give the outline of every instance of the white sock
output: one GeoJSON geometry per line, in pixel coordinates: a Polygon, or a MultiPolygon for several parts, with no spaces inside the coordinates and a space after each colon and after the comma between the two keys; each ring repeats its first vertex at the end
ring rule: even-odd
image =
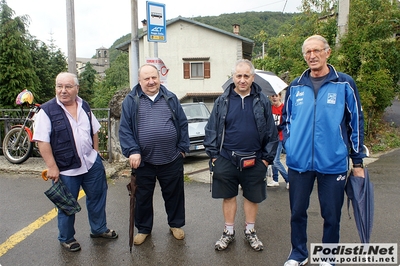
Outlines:
{"type": "Polygon", "coordinates": [[[254,230],[255,223],[250,223],[246,222],[246,233],[249,233],[253,228],[254,230]]]}
{"type": "Polygon", "coordinates": [[[234,232],[234,224],[231,224],[225,223],[225,229],[231,234],[235,233],[234,232]]]}

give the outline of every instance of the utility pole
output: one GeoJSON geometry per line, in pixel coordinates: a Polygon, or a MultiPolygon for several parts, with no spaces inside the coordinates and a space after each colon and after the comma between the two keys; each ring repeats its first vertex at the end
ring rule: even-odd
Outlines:
{"type": "Polygon", "coordinates": [[[77,74],[76,63],[76,47],[75,26],[74,5],[74,0],[66,0],[66,11],[67,23],[67,27],[68,59],[68,72],[70,73],[77,74]]]}
{"type": "Polygon", "coordinates": [[[265,53],[265,42],[263,42],[262,45],[262,59],[264,59],[265,53]]]}
{"type": "Polygon", "coordinates": [[[131,90],[138,82],[139,59],[139,48],[138,27],[138,17],[137,0],[131,0],[131,38],[130,65],[130,84],[131,90]]]}
{"type": "Polygon", "coordinates": [[[347,33],[348,27],[348,21],[350,6],[350,0],[339,0],[338,7],[338,18],[337,22],[338,28],[338,34],[336,40],[336,45],[340,45],[340,39],[343,35],[347,33]]]}

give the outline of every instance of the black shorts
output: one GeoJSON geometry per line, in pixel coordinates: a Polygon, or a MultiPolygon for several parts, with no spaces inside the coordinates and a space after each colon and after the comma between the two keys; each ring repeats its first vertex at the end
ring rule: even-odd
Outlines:
{"type": "Polygon", "coordinates": [[[267,168],[261,159],[257,159],[255,167],[244,169],[241,171],[234,166],[231,161],[221,156],[214,162],[213,171],[212,196],[214,198],[231,198],[238,195],[238,187],[240,183],[243,190],[243,196],[248,200],[254,203],[259,203],[266,199],[266,176],[267,168]]]}

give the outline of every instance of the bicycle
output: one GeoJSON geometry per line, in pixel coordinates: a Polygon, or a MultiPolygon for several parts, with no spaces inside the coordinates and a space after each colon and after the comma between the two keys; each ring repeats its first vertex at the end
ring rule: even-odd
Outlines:
{"type": "Polygon", "coordinates": [[[2,146],[3,150],[3,154],[6,159],[10,162],[14,164],[20,164],[24,162],[31,156],[35,143],[32,139],[33,139],[33,131],[34,121],[35,115],[39,112],[40,108],[40,104],[33,103],[33,96],[31,92],[27,90],[24,90],[17,96],[16,103],[21,106],[21,112],[23,109],[23,104],[26,102],[30,108],[29,112],[22,124],[13,125],[7,133],[4,138],[2,146]]]}

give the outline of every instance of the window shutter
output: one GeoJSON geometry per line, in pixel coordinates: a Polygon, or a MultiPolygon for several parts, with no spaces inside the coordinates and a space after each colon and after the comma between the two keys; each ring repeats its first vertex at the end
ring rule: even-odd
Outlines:
{"type": "Polygon", "coordinates": [[[205,79],[209,79],[210,77],[210,62],[204,62],[204,77],[205,79]]]}
{"type": "Polygon", "coordinates": [[[183,71],[184,79],[190,79],[190,63],[188,62],[184,62],[183,65],[183,71]]]}

